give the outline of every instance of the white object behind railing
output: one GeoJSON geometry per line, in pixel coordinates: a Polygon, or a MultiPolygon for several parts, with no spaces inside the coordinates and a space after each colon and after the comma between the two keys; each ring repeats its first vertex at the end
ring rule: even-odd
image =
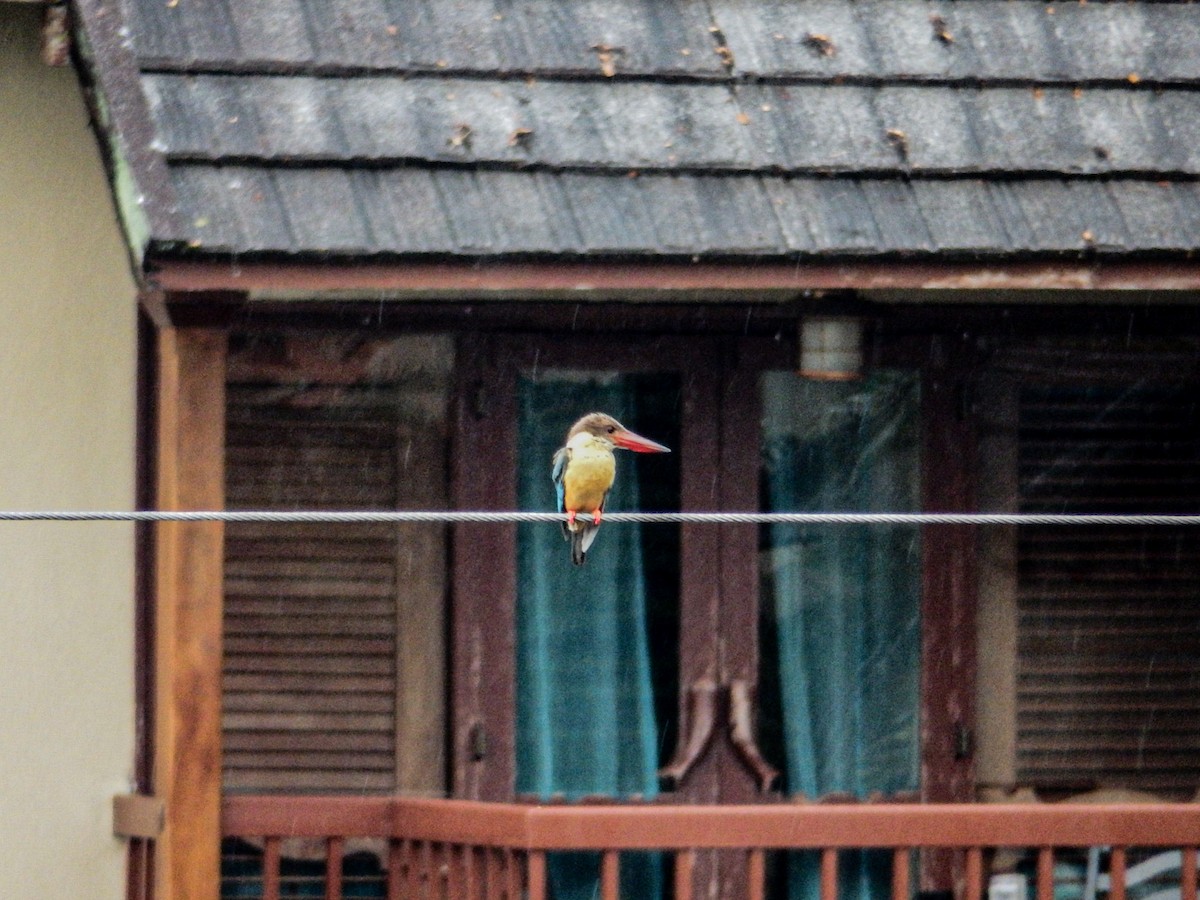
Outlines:
{"type": "MultiPolygon", "coordinates": [[[[1178,850],[1169,850],[1154,855],[1125,869],[1125,888],[1128,893],[1142,885],[1153,884],[1166,876],[1173,876],[1174,887],[1163,887],[1146,894],[1136,893],[1137,900],[1180,900],[1181,892],[1180,887],[1184,854],[1178,850]]],[[[1108,894],[1112,888],[1112,874],[1099,872],[1101,856],[1108,848],[1093,847],[1089,850],[1087,871],[1083,900],[1096,900],[1099,893],[1108,894]]]]}

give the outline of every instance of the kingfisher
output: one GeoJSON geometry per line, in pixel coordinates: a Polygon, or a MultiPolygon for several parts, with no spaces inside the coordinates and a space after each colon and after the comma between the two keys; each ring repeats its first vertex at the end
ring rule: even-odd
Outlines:
{"type": "Polygon", "coordinates": [[[594,412],[581,417],[568,431],[565,444],[553,456],[552,478],[556,487],[558,512],[566,514],[567,519],[562,525],[565,538],[570,542],[572,561],[575,565],[583,565],[587,551],[595,539],[606,500],[615,478],[614,449],[625,449],[645,453],[670,453],[670,448],[632,432],[610,415],[594,412]],[[577,519],[580,513],[586,514],[587,519],[577,519]]]}

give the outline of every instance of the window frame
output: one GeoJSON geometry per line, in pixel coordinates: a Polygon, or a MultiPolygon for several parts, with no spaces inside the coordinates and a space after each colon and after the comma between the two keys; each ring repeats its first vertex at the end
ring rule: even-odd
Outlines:
{"type": "MultiPolygon", "coordinates": [[[[457,510],[515,509],[516,441],[516,376],[523,367],[579,367],[584,360],[627,371],[680,370],[686,383],[680,451],[712,460],[681,470],[682,510],[758,510],[759,406],[757,379],[762,369],[791,367],[790,346],[772,338],[629,336],[608,332],[579,336],[542,331],[514,335],[467,333],[460,342],[450,493],[457,510]],[[722,478],[729,472],[755,472],[754,477],[722,478]],[[705,411],[715,413],[715,429],[705,411]]],[[[507,801],[514,796],[516,525],[466,524],[455,526],[451,602],[451,784],[454,797],[507,801]]],[[[921,799],[928,802],[961,802],[974,798],[975,575],[975,527],[940,525],[922,527],[921,799]]],[[[681,538],[680,719],[687,717],[688,685],[699,675],[710,675],[723,685],[736,678],[755,686],[758,678],[758,609],[757,530],[752,526],[683,525],[681,538]],[[712,640],[718,626],[733,642],[712,640]]],[[[973,426],[966,412],[968,385],[965,347],[944,347],[932,336],[899,339],[885,347],[879,364],[916,368],[921,380],[921,509],[960,511],[974,509],[973,426]]],[[[675,800],[750,803],[762,800],[727,741],[715,741],[675,800]]]]}

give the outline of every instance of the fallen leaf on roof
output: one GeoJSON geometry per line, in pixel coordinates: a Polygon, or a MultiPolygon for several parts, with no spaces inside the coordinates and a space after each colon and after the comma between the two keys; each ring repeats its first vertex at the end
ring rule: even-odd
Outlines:
{"type": "Polygon", "coordinates": [[[739,123],[743,125],[748,125],[751,121],[750,117],[747,113],[743,112],[737,112],[736,118],[739,123]]]}
{"type": "Polygon", "coordinates": [[[469,147],[472,135],[472,128],[467,124],[461,123],[456,125],[448,141],[449,145],[456,148],[465,147],[469,147]]]}
{"type": "Polygon", "coordinates": [[[932,14],[929,19],[932,26],[935,39],[944,44],[952,44],[955,40],[953,34],[950,32],[945,18],[937,14],[932,14]]]}
{"type": "Polygon", "coordinates": [[[887,128],[885,134],[888,142],[895,148],[901,159],[907,161],[909,150],[908,136],[903,130],[896,128],[887,128]]]}
{"type": "Polygon", "coordinates": [[[837,48],[832,40],[828,35],[810,32],[806,34],[802,42],[806,46],[823,56],[830,57],[836,55],[837,48]]]}
{"type": "Polygon", "coordinates": [[[735,65],[735,58],[732,50],[728,44],[728,40],[719,26],[713,25],[708,28],[713,38],[715,46],[714,51],[720,58],[726,69],[732,72],[735,65]]]}
{"type": "Polygon", "coordinates": [[[508,146],[513,147],[527,147],[532,140],[533,130],[526,127],[518,127],[509,135],[508,146]]]}
{"type": "Polygon", "coordinates": [[[593,44],[591,48],[597,54],[601,69],[605,77],[613,77],[616,73],[616,59],[625,53],[623,48],[609,45],[602,43],[593,44]]]}

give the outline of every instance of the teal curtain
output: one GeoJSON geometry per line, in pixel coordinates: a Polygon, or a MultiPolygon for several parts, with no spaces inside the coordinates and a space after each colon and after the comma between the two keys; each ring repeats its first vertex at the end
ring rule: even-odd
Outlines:
{"type": "MultiPolygon", "coordinates": [[[[521,523],[518,535],[516,786],[518,793],[575,800],[591,795],[652,797],[657,791],[656,723],[647,634],[641,529],[633,524],[603,526],[583,567],[571,565],[569,548],[556,524],[521,523]]],[[[550,476],[552,456],[575,419],[588,411],[605,411],[628,423],[635,421],[634,395],[620,376],[605,378],[555,378],[553,374],[520,382],[518,498],[521,510],[555,510],[556,498],[550,476]]],[[[595,854],[561,854],[550,861],[551,890],[556,900],[581,900],[595,896],[599,861],[595,854]]],[[[627,854],[622,860],[622,881],[627,896],[659,897],[659,865],[654,856],[627,854]]],[[[607,507],[613,510],[639,509],[637,470],[631,454],[619,454],[617,479],[607,507]]]]}
{"type": "MultiPolygon", "coordinates": [[[[789,792],[813,798],[830,793],[866,794],[917,790],[919,783],[920,556],[919,530],[909,526],[780,525],[769,528],[764,598],[771,602],[777,641],[781,724],[789,792]]],[[[916,378],[906,373],[880,372],[861,382],[817,382],[772,372],[764,380],[764,465],[767,502],[772,511],[913,511],[919,507],[918,390],[916,378]]],[[[842,898],[886,897],[890,876],[886,855],[845,853],[840,872],[842,898]]],[[[817,870],[814,859],[798,853],[790,864],[790,895],[796,899],[817,897],[817,870]]]]}

